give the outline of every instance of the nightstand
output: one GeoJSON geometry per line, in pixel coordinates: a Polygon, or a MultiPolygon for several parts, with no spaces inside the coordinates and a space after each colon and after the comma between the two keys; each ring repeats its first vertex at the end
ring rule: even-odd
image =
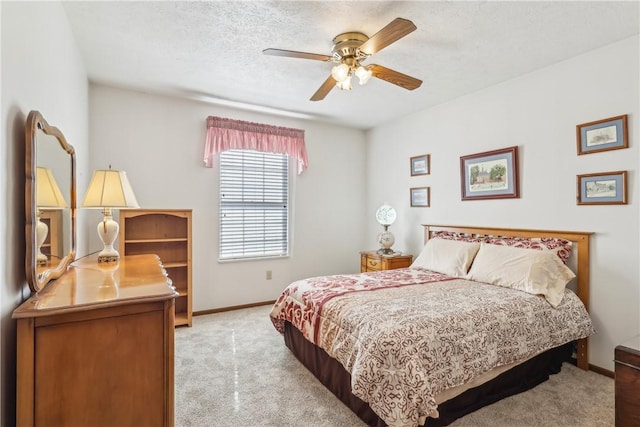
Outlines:
{"type": "Polygon", "coordinates": [[[615,348],[615,423],[616,427],[636,426],[640,425],[640,334],[615,348]]]}
{"type": "Polygon", "coordinates": [[[361,272],[365,272],[406,268],[410,266],[412,262],[413,256],[399,253],[391,255],[381,255],[374,251],[364,251],[360,253],[361,255],[361,272]]]}

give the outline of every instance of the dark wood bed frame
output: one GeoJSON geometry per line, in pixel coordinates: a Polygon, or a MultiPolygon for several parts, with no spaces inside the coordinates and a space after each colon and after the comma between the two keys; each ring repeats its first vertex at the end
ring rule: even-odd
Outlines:
{"type": "MultiPolygon", "coordinates": [[[[562,362],[570,357],[573,346],[569,343],[541,354],[517,366],[482,385],[471,389],[439,405],[440,417],[436,419],[428,418],[425,426],[444,426],[467,414],[504,398],[530,389],[547,380],[550,374],[559,372],[562,362]]],[[[287,322],[285,326],[285,343],[293,353],[327,388],[364,421],[371,426],[381,427],[386,425],[371,409],[368,404],[352,394],[350,386],[351,380],[350,375],[338,361],[330,357],[325,351],[306,340],[298,330],[287,322]]],[[[563,238],[574,242],[573,253],[576,257],[577,294],[588,310],[589,306],[589,238],[592,233],[584,232],[519,229],[441,225],[424,225],[425,244],[430,238],[433,232],[442,231],[458,233],[474,236],[492,236],[533,238],[550,237],[563,238]]],[[[578,340],[576,352],[577,366],[585,370],[589,370],[588,353],[588,338],[578,340]]]]}

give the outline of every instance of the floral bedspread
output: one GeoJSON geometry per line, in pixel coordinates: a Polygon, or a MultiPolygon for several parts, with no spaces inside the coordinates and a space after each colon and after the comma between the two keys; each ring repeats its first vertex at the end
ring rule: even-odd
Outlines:
{"type": "Polygon", "coordinates": [[[303,333],[306,339],[317,345],[316,339],[324,304],[337,296],[365,290],[379,290],[385,288],[422,284],[452,279],[451,277],[424,269],[398,269],[369,273],[323,276],[296,281],[287,287],[275,303],[271,313],[271,318],[275,327],[280,333],[284,333],[284,324],[285,320],[290,322],[303,333]]]}
{"type": "Polygon", "coordinates": [[[555,310],[541,297],[510,289],[445,276],[437,282],[437,273],[415,268],[394,270],[395,276],[380,272],[361,275],[331,276],[292,283],[276,303],[271,314],[275,327],[280,330],[285,318],[296,326],[310,339],[343,365],[352,377],[352,393],[364,401],[390,426],[418,426],[429,416],[438,417],[435,395],[444,390],[463,384],[496,367],[524,360],[549,349],[593,334],[592,324],[584,306],[574,293],[567,290],[560,306],[555,310]],[[345,284],[351,280],[361,284],[389,280],[398,279],[387,287],[382,285],[362,286],[362,291],[330,292],[332,279],[345,284]],[[423,276],[425,281],[421,284],[409,282],[423,276]],[[313,289],[313,283],[317,283],[328,292],[313,289]]]}

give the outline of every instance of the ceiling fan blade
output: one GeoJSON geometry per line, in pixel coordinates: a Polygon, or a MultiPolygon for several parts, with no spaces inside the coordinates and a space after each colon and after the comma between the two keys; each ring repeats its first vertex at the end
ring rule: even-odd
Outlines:
{"type": "Polygon", "coordinates": [[[359,47],[360,51],[368,55],[372,55],[417,29],[413,22],[409,20],[401,18],[397,18],[372,36],[359,47]]]}
{"type": "Polygon", "coordinates": [[[330,91],[336,86],[336,80],[330,75],[310,99],[312,101],[319,101],[325,98],[330,91]]]}
{"type": "Polygon", "coordinates": [[[306,59],[324,61],[331,61],[333,57],[326,55],[318,54],[287,50],[270,48],[268,48],[261,51],[266,55],[288,57],[306,59]]]}
{"type": "Polygon", "coordinates": [[[422,81],[418,79],[379,65],[373,64],[369,66],[371,70],[374,77],[381,79],[404,88],[408,90],[413,90],[421,86],[422,81]]]}

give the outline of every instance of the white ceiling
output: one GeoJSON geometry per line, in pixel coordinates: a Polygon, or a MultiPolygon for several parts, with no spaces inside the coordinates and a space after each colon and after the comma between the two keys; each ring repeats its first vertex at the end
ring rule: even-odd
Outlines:
{"type": "Polygon", "coordinates": [[[213,98],[307,114],[314,118],[366,129],[404,115],[433,106],[639,33],[639,3],[635,1],[507,2],[401,1],[262,1],[150,2],[62,2],[91,81],[150,92],[213,98]],[[276,48],[330,55],[332,38],[341,32],[358,31],[371,36],[398,16],[409,19],[417,26],[417,30],[374,55],[367,63],[376,63],[423,80],[421,88],[409,91],[374,78],[365,86],[354,85],[352,92],[333,89],[323,101],[313,102],[308,100],[329,75],[332,64],[318,61],[262,55],[263,48],[276,48]]]}

